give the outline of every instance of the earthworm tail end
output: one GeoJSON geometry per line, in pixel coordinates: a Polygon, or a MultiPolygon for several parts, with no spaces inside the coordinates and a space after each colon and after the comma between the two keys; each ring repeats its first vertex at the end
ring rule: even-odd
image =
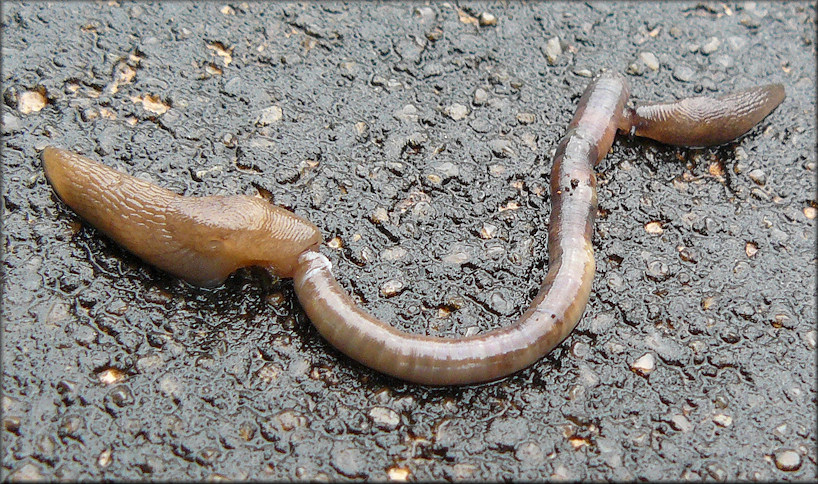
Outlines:
{"type": "Polygon", "coordinates": [[[72,152],[48,146],[42,153],[45,174],[57,195],[80,216],[123,247],[154,266],[197,285],[208,286],[218,285],[237,268],[253,265],[264,265],[281,277],[291,277],[294,263],[300,253],[321,244],[321,237],[317,228],[308,221],[261,199],[245,196],[183,197],[141,179],[125,174],[72,152]]]}
{"type": "Polygon", "coordinates": [[[694,97],[666,103],[653,103],[627,109],[625,118],[630,120],[629,124],[620,125],[620,129],[627,130],[636,135],[650,138],[670,145],[697,147],[718,145],[734,140],[747,132],[773,111],[785,99],[785,90],[782,84],[770,84],[740,91],[717,98],[694,97]]]}

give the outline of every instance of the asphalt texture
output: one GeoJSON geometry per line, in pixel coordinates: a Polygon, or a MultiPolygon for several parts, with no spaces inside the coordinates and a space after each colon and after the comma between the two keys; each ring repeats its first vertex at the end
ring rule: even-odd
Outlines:
{"type": "Polygon", "coordinates": [[[814,3],[306,3],[2,3],[3,188],[2,478],[23,479],[525,480],[550,478],[608,480],[807,480],[816,478],[816,60],[814,3]],[[197,289],[145,265],[87,225],[55,197],[43,175],[38,153],[47,145],[64,147],[186,195],[261,194],[317,224],[339,280],[369,311],[406,331],[443,336],[465,335],[503,326],[523,312],[545,274],[550,158],[590,77],[607,68],[627,74],[635,102],[721,94],[770,81],[784,83],[788,99],[742,140],[714,149],[683,149],[621,135],[598,169],[600,214],[594,241],[598,267],[590,303],[576,330],[557,349],[530,368],[495,383],[461,388],[428,388],[376,374],[325,344],[302,313],[289,281],[274,280],[257,270],[241,270],[215,290],[197,289]]]}

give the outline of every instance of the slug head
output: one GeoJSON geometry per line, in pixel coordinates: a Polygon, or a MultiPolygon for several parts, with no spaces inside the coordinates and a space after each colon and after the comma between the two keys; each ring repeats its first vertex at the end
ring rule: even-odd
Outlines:
{"type": "Polygon", "coordinates": [[[256,265],[264,266],[280,277],[291,278],[300,253],[318,246],[323,241],[319,231],[312,223],[284,209],[257,198],[245,196],[212,197],[192,198],[179,197],[174,205],[174,212],[179,215],[176,220],[167,222],[174,225],[174,235],[181,241],[183,246],[203,259],[215,261],[212,280],[222,279],[238,268],[256,265]]]}

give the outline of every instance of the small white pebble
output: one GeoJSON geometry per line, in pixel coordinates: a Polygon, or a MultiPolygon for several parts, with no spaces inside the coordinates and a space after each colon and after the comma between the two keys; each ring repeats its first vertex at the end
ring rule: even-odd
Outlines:
{"type": "Polygon", "coordinates": [[[256,124],[260,126],[267,126],[276,123],[282,119],[283,115],[282,107],[275,105],[269,107],[262,110],[258,116],[256,120],[256,124]]]}
{"type": "Polygon", "coordinates": [[[789,449],[783,449],[785,450],[780,450],[775,453],[775,464],[780,470],[787,471],[797,471],[801,466],[801,455],[796,451],[789,449]]]}
{"type": "Polygon", "coordinates": [[[477,88],[474,92],[473,99],[473,104],[477,105],[481,105],[485,104],[488,98],[488,94],[485,90],[481,88],[477,88]]]}
{"type": "Polygon", "coordinates": [[[125,374],[119,370],[115,368],[109,368],[99,373],[98,376],[100,382],[106,385],[111,385],[119,382],[125,379],[125,374]]]}
{"type": "Polygon", "coordinates": [[[382,284],[380,288],[381,295],[385,297],[391,297],[396,295],[400,293],[405,287],[404,283],[396,279],[390,279],[382,284]]]}
{"type": "Polygon", "coordinates": [[[388,408],[382,407],[373,407],[369,412],[369,416],[377,428],[384,430],[394,430],[400,423],[400,417],[398,413],[388,408]]]}
{"type": "Polygon", "coordinates": [[[516,117],[519,123],[523,125],[530,125],[536,121],[536,115],[533,113],[524,112],[522,113],[517,113],[516,117]]]}
{"type": "Polygon", "coordinates": [[[182,388],[181,384],[176,377],[170,375],[166,375],[159,379],[158,383],[160,391],[165,395],[172,398],[178,398],[181,393],[182,388]]]}
{"type": "Polygon", "coordinates": [[[18,111],[23,114],[38,112],[46,106],[47,100],[44,94],[39,90],[32,90],[30,91],[26,91],[20,94],[18,100],[18,111]]]}
{"type": "Polygon", "coordinates": [[[409,470],[404,468],[393,467],[387,470],[387,478],[391,481],[401,481],[399,482],[407,481],[409,476],[410,472],[409,470]]]}
{"type": "Polygon", "coordinates": [[[551,65],[554,65],[558,59],[562,54],[562,50],[559,38],[555,36],[548,40],[545,47],[545,53],[547,62],[551,65]]]}
{"type": "Polygon", "coordinates": [[[379,207],[372,212],[370,216],[370,220],[375,223],[380,224],[384,223],[388,221],[388,214],[385,208],[379,207]]]}
{"type": "Polygon", "coordinates": [[[480,233],[481,238],[486,239],[490,239],[496,236],[498,230],[497,226],[490,223],[485,223],[482,227],[480,233]]]}
{"type": "Polygon", "coordinates": [[[339,249],[343,247],[343,241],[338,237],[334,237],[334,238],[330,240],[327,244],[328,247],[335,249],[339,249]]]}
{"type": "Polygon", "coordinates": [[[481,26],[493,26],[497,24],[497,17],[492,14],[487,12],[483,12],[478,16],[478,21],[481,26]]]}
{"type": "Polygon", "coordinates": [[[717,414],[712,417],[713,421],[718,425],[722,427],[729,427],[732,423],[732,419],[729,415],[721,414],[717,414]]]}
{"type": "Polygon", "coordinates": [[[652,353],[646,353],[631,364],[631,370],[638,374],[642,376],[646,376],[654,370],[656,365],[655,358],[652,353]]]}
{"type": "Polygon", "coordinates": [[[663,233],[662,223],[654,221],[646,224],[645,227],[646,232],[652,235],[658,235],[663,233]]]}
{"type": "Polygon", "coordinates": [[[455,103],[445,109],[445,114],[455,121],[458,121],[466,118],[469,113],[469,111],[467,107],[461,104],[455,103]]]}
{"type": "Polygon", "coordinates": [[[683,415],[679,414],[680,415],[675,415],[671,417],[671,425],[677,430],[684,432],[688,432],[693,429],[693,426],[689,420],[683,415]]]}
{"type": "Polygon", "coordinates": [[[454,246],[451,250],[443,259],[446,264],[457,265],[461,265],[466,263],[471,259],[471,255],[469,250],[461,246],[454,246]]]}
{"type": "Polygon", "coordinates": [[[657,58],[653,53],[647,52],[643,52],[639,54],[639,59],[650,69],[654,71],[658,70],[660,66],[659,62],[657,58]]]}
{"type": "Polygon", "coordinates": [[[721,44],[721,40],[716,37],[710,37],[701,48],[701,54],[708,55],[716,51],[721,44]]]}
{"type": "Polygon", "coordinates": [[[381,257],[384,260],[392,261],[393,260],[398,260],[406,256],[408,252],[404,248],[400,247],[393,247],[382,250],[381,257]]]}
{"type": "Polygon", "coordinates": [[[106,468],[111,464],[112,460],[112,449],[105,449],[99,454],[97,462],[99,467],[106,468]]]}

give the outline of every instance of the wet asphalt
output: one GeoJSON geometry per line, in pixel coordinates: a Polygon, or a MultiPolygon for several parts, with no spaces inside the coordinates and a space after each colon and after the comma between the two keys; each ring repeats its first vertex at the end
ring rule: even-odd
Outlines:
{"type": "Polygon", "coordinates": [[[2,477],[11,479],[496,480],[808,480],[816,477],[816,16],[814,3],[314,3],[2,3],[3,187],[2,477]],[[215,290],[195,288],[147,266],[78,219],[52,192],[42,173],[38,154],[47,144],[68,148],[186,195],[261,194],[317,223],[339,280],[370,312],[409,332],[455,337],[503,326],[519,315],[534,295],[547,268],[548,179],[551,155],[586,85],[603,68],[627,73],[635,102],[721,94],[760,83],[781,82],[788,93],[783,104],[742,140],[714,149],[672,148],[622,135],[598,168],[600,213],[594,241],[598,271],[585,317],[562,345],[529,369],[492,384],[459,388],[428,388],[391,379],[355,363],[325,343],[302,314],[289,281],[277,281],[256,270],[241,270],[215,290]]]}

